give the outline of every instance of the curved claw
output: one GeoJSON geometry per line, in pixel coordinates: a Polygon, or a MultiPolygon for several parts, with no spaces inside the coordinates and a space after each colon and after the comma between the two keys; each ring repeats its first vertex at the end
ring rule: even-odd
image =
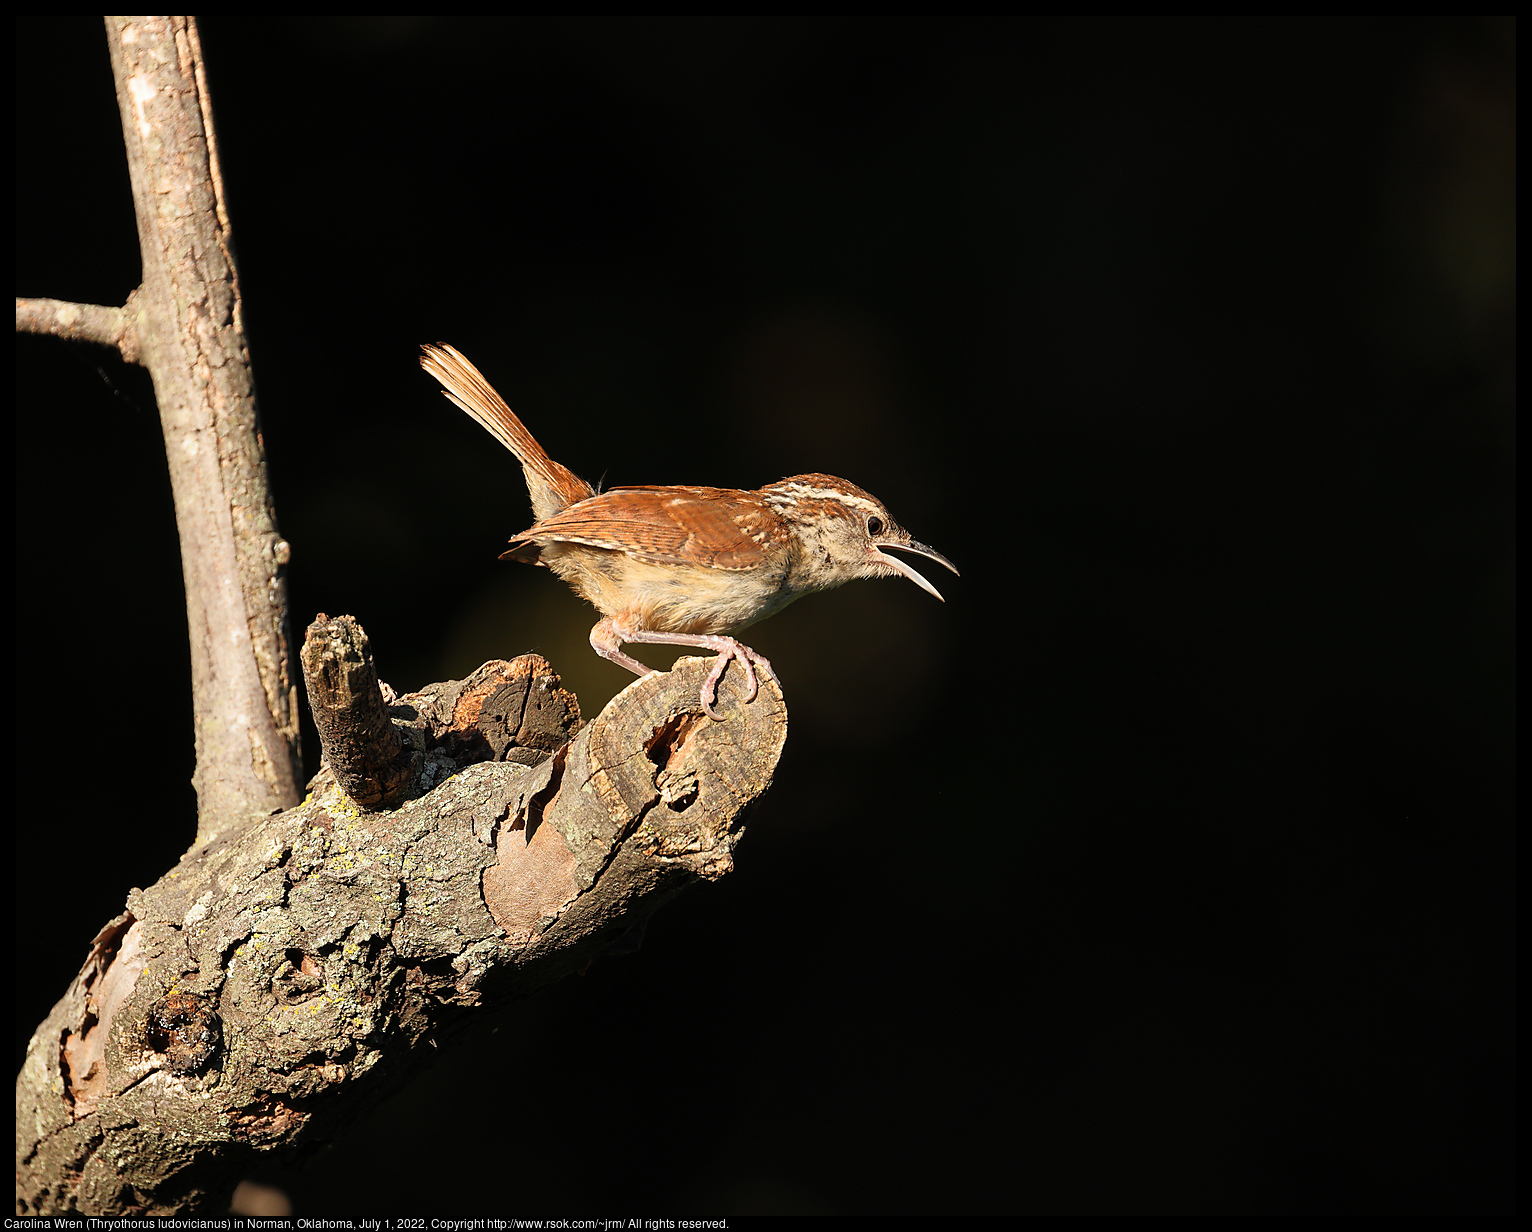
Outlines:
{"type": "Polygon", "coordinates": [[[718,687],[731,660],[739,660],[745,671],[747,680],[746,705],[757,697],[759,690],[756,667],[771,674],[770,661],[730,636],[668,633],[631,628],[627,621],[607,616],[592,629],[590,640],[594,649],[604,657],[640,675],[649,674],[652,669],[623,653],[620,647],[625,643],[646,643],[694,647],[717,651],[717,657],[700,690],[699,699],[705,713],[718,722],[725,718],[714,709],[718,687]]]}
{"type": "Polygon", "coordinates": [[[771,671],[769,661],[741,643],[734,642],[731,646],[721,649],[700,691],[700,700],[704,710],[714,720],[723,721],[723,717],[713,709],[718,687],[730,661],[737,660],[745,670],[747,681],[747,691],[743,700],[746,705],[755,699],[760,690],[754,665],[758,664],[766,671],[771,671]]]}

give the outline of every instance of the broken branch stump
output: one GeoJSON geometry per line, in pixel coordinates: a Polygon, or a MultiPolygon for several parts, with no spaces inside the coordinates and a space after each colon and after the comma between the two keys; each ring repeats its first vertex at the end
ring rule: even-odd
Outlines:
{"type": "MultiPolygon", "coordinates": [[[[505,1003],[623,947],[652,912],[682,889],[729,872],[748,808],[769,784],[786,735],[786,711],[777,682],[764,676],[756,700],[742,704],[743,682],[732,665],[719,691],[720,723],[701,714],[698,694],[712,660],[692,658],[633,682],[587,725],[546,661],[527,655],[382,703],[397,751],[378,765],[405,770],[398,806],[365,808],[324,768],[302,805],[232,829],[193,849],[157,885],[128,894],[127,910],[100,931],[74,984],[34,1035],[17,1086],[19,1213],[171,1214],[218,1208],[253,1153],[289,1145],[320,1124],[330,1136],[413,1072],[423,1039],[445,1039],[475,1011],[505,1003]]],[[[365,645],[327,621],[332,647],[365,645]]]]}

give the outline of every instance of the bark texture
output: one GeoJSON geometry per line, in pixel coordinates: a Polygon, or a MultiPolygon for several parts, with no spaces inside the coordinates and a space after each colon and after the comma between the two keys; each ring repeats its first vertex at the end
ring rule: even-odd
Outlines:
{"type": "Polygon", "coordinates": [[[637,679],[576,735],[579,708],[543,659],[529,655],[486,664],[472,676],[391,700],[388,720],[412,760],[407,799],[393,810],[367,812],[323,769],[300,806],[226,830],[195,846],[158,885],[129,893],[125,911],[97,934],[79,976],[32,1039],[17,1088],[18,1213],[165,1214],[222,1210],[251,1153],[292,1144],[321,1124],[333,1133],[410,1074],[416,1048],[445,1035],[475,1010],[521,996],[587,964],[609,947],[620,951],[649,914],[684,887],[729,872],[747,808],[768,786],[785,737],[787,715],[776,681],[766,676],[756,701],[743,706],[732,670],[720,691],[721,723],[700,714],[698,692],[711,660],[682,659],[673,671],[637,679]]]}
{"type": "Polygon", "coordinates": [[[252,814],[290,807],[299,799],[298,713],[288,634],[285,569],[291,550],[278,532],[267,477],[231,235],[216,152],[211,105],[196,27],[188,16],[106,17],[107,38],[119,105],[143,262],[143,280],[113,334],[153,378],[179,530],[192,664],[199,844],[252,814]]]}

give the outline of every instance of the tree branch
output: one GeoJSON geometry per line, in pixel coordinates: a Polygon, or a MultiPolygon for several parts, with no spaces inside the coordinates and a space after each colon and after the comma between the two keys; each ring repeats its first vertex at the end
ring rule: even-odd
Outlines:
{"type": "Polygon", "coordinates": [[[91,342],[117,349],[128,363],[138,363],[139,349],[135,315],[133,311],[134,295],[130,295],[127,306],[120,308],[47,299],[16,297],[16,331],[21,332],[53,335],[67,340],[91,342]]]}
{"type": "Polygon", "coordinates": [[[312,712],[320,737],[324,764],[331,770],[342,790],[362,808],[395,807],[402,801],[413,769],[411,751],[403,745],[389,722],[386,706],[390,699],[382,692],[366,635],[352,617],[341,617],[332,621],[322,612],[309,627],[300,656],[312,712]]]}
{"type": "Polygon", "coordinates": [[[295,692],[291,672],[283,567],[291,552],[277,531],[267,481],[227,215],[223,207],[208,97],[195,25],[188,17],[108,17],[106,23],[143,257],[144,282],[131,303],[142,362],[154,379],[180,535],[190,635],[197,753],[198,839],[202,843],[245,816],[296,804],[301,777],[295,692]]]}
{"type": "Polygon", "coordinates": [[[396,811],[363,813],[324,769],[303,805],[200,843],[156,886],[129,894],[127,911],[100,932],[76,981],[32,1039],[18,1085],[18,1211],[158,1215],[218,1209],[255,1153],[293,1144],[313,1130],[330,1137],[414,1072],[425,1052],[418,1045],[450,1035],[476,1010],[502,1005],[621,949],[651,913],[683,888],[728,873],[747,809],[768,786],[786,736],[786,711],[775,678],[762,677],[758,698],[745,706],[731,676],[720,690],[721,723],[702,714],[697,695],[712,661],[690,658],[632,683],[569,743],[579,709],[544,659],[527,655],[397,699],[387,708],[393,736],[413,754],[405,801],[396,811]]]}

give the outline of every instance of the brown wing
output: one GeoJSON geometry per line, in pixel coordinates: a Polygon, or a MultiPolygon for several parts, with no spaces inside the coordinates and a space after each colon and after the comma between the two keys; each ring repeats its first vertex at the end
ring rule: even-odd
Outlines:
{"type": "Polygon", "coordinates": [[[522,560],[536,559],[533,546],[560,542],[582,544],[621,552],[645,562],[689,564],[726,570],[742,570],[758,566],[766,549],[785,540],[789,532],[783,519],[753,493],[705,487],[634,487],[615,488],[578,502],[516,536],[506,557],[522,560]]]}

